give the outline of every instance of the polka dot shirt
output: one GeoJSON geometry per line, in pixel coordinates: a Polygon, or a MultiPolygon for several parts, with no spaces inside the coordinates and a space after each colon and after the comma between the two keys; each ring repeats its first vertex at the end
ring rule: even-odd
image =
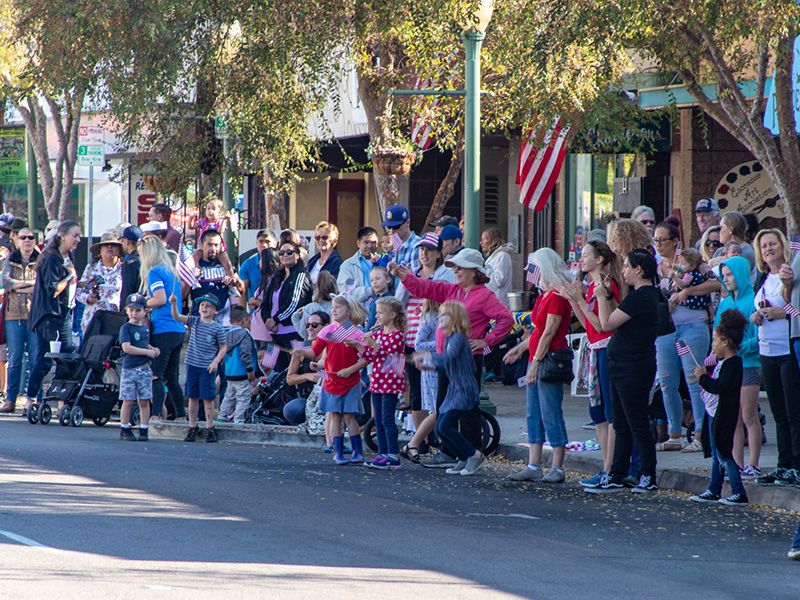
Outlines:
{"type": "Polygon", "coordinates": [[[405,388],[404,368],[399,374],[387,364],[387,360],[401,360],[397,357],[404,357],[404,335],[402,331],[385,332],[381,330],[373,335],[378,344],[378,348],[374,349],[365,345],[364,358],[372,363],[371,379],[369,388],[371,392],[386,394],[403,393],[405,388]],[[395,359],[389,359],[390,355],[395,355],[395,359]]]}

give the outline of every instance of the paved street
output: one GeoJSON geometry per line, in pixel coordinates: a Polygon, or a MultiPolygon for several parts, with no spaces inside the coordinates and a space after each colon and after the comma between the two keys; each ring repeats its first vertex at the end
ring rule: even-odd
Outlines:
{"type": "Polygon", "coordinates": [[[796,598],[800,596],[800,564],[784,558],[798,515],[692,506],[682,494],[663,492],[647,499],[630,494],[598,498],[581,493],[574,479],[563,486],[519,485],[502,480],[513,465],[497,461],[472,479],[405,465],[398,473],[373,472],[363,467],[334,467],[327,455],[310,450],[153,440],[149,444],[118,443],[116,428],[32,426],[20,419],[3,419],[0,428],[0,598],[40,598],[55,594],[63,598],[123,598],[139,592],[153,598],[188,598],[207,590],[213,597],[262,598],[285,597],[426,597],[639,598],[796,598]]]}

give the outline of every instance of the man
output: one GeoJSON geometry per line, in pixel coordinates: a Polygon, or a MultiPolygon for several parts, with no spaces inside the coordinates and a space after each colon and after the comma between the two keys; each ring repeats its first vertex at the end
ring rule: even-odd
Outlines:
{"type": "Polygon", "coordinates": [[[159,222],[166,223],[166,247],[178,253],[181,240],[181,233],[170,225],[170,221],[172,210],[165,204],[155,204],[149,211],[148,216],[149,220],[159,222]]]}
{"type": "Polygon", "coordinates": [[[349,293],[362,302],[370,295],[370,273],[374,264],[380,258],[377,252],[378,244],[378,233],[373,227],[363,227],[357,233],[357,243],[358,249],[354,255],[346,260],[341,264],[337,281],[339,291],[343,293],[349,293]]]}
{"type": "Polygon", "coordinates": [[[166,223],[158,221],[149,221],[141,225],[141,229],[144,235],[153,235],[159,238],[164,245],[174,265],[177,265],[178,251],[171,248],[166,244],[166,236],[168,231],[168,227],[166,223]]]}
{"type": "Polygon", "coordinates": [[[0,220],[0,231],[8,236],[7,241],[4,245],[12,251],[17,247],[16,239],[20,230],[28,226],[26,221],[16,217],[12,217],[10,221],[4,220],[0,220]]]}
{"type": "Polygon", "coordinates": [[[419,268],[419,249],[415,246],[421,238],[412,231],[410,225],[410,214],[408,208],[402,205],[392,205],[385,211],[384,220],[381,225],[389,231],[398,235],[403,243],[400,249],[394,252],[393,260],[398,264],[405,265],[409,267],[415,274],[419,268]]]}
{"type": "Polygon", "coordinates": [[[463,234],[457,225],[448,224],[443,227],[439,236],[442,243],[442,254],[445,259],[456,255],[463,249],[463,234]]]}
{"type": "Polygon", "coordinates": [[[140,262],[138,250],[138,243],[145,235],[138,226],[128,226],[123,231],[120,240],[123,250],[124,256],[121,268],[121,290],[120,297],[125,298],[139,291],[141,285],[140,274],[140,262]]]}
{"type": "Polygon", "coordinates": [[[223,266],[219,259],[222,246],[222,237],[216,230],[210,229],[203,233],[200,239],[200,249],[201,257],[197,264],[199,271],[198,280],[200,286],[191,290],[190,295],[192,302],[190,314],[199,315],[199,298],[210,295],[217,299],[220,307],[219,311],[215,317],[217,321],[222,322],[228,312],[228,300],[232,290],[236,289],[234,280],[226,274],[223,266]]]}
{"type": "Polygon", "coordinates": [[[269,230],[264,229],[258,231],[256,235],[256,252],[242,263],[239,272],[239,278],[243,286],[244,293],[239,297],[239,303],[243,306],[247,307],[247,302],[251,299],[261,283],[261,275],[260,256],[264,249],[271,248],[275,248],[277,244],[277,240],[273,232],[269,230]]]}
{"type": "Polygon", "coordinates": [[[447,225],[453,225],[458,227],[459,221],[457,217],[452,216],[448,215],[445,215],[428,224],[429,226],[434,228],[434,233],[440,234],[443,228],[447,225]]]}
{"type": "MultiPolygon", "coordinates": [[[[700,233],[701,238],[703,233],[709,228],[720,224],[721,217],[718,203],[713,198],[707,197],[697,201],[695,208],[695,214],[696,220],[700,233]]],[[[700,250],[700,239],[695,244],[695,249],[700,250]]]]}

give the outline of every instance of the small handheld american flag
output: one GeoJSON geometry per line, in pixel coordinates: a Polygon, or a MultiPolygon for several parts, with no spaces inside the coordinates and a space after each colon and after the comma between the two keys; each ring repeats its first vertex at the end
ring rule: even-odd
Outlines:
{"type": "Polygon", "coordinates": [[[711,352],[704,360],[704,366],[709,367],[715,366],[718,363],[717,358],[715,353],[711,352]]]}
{"type": "Polygon", "coordinates": [[[403,241],[395,231],[391,236],[391,240],[394,252],[397,253],[399,252],[403,245],[403,241]]]}
{"type": "Polygon", "coordinates": [[[691,352],[689,347],[684,340],[676,340],[676,346],[677,352],[679,356],[683,356],[691,352]]]}
{"type": "Polygon", "coordinates": [[[490,355],[492,351],[492,347],[488,345],[487,345],[483,348],[482,353],[482,355],[485,356],[490,355]]]}
{"type": "Polygon", "coordinates": [[[784,306],[784,310],[786,314],[793,318],[800,317],[800,310],[799,310],[790,303],[788,303],[784,306]]]}
{"type": "Polygon", "coordinates": [[[526,268],[526,281],[532,285],[538,286],[541,278],[541,270],[538,265],[529,262],[526,268]]]}
{"type": "Polygon", "coordinates": [[[267,344],[264,354],[261,361],[261,366],[265,369],[274,369],[277,363],[278,358],[280,353],[280,349],[278,346],[271,344],[267,344]]]}
{"type": "Polygon", "coordinates": [[[327,337],[328,341],[335,343],[342,343],[357,331],[357,327],[353,323],[348,320],[342,324],[332,332],[328,332],[327,337]]]}
{"type": "Polygon", "coordinates": [[[686,273],[682,276],[681,280],[687,285],[691,283],[693,279],[693,275],[690,273],[686,273]]]}
{"type": "Polygon", "coordinates": [[[293,350],[302,349],[310,346],[310,342],[301,340],[291,340],[290,345],[293,350]]]}
{"type": "Polygon", "coordinates": [[[192,255],[183,243],[179,248],[179,252],[177,264],[178,277],[192,289],[199,288],[200,286],[196,273],[196,265],[192,255]]]}
{"type": "Polygon", "coordinates": [[[789,242],[789,247],[793,257],[794,253],[800,250],[800,235],[793,235],[789,242]]]}
{"type": "Polygon", "coordinates": [[[388,356],[383,362],[381,369],[382,372],[392,372],[400,376],[404,374],[405,368],[405,358],[404,354],[394,353],[388,356]]]}

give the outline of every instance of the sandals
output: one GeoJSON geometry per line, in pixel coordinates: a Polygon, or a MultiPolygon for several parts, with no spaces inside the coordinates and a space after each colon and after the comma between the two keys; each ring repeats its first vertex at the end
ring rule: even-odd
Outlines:
{"type": "Polygon", "coordinates": [[[403,448],[398,454],[413,463],[418,464],[420,463],[420,453],[418,448],[406,444],[403,448]]]}
{"type": "Polygon", "coordinates": [[[682,451],[683,447],[680,439],[671,438],[664,442],[656,444],[656,451],[682,451]]]}
{"type": "Polygon", "coordinates": [[[695,439],[680,451],[684,453],[701,452],[703,451],[703,446],[701,442],[695,439]]]}

